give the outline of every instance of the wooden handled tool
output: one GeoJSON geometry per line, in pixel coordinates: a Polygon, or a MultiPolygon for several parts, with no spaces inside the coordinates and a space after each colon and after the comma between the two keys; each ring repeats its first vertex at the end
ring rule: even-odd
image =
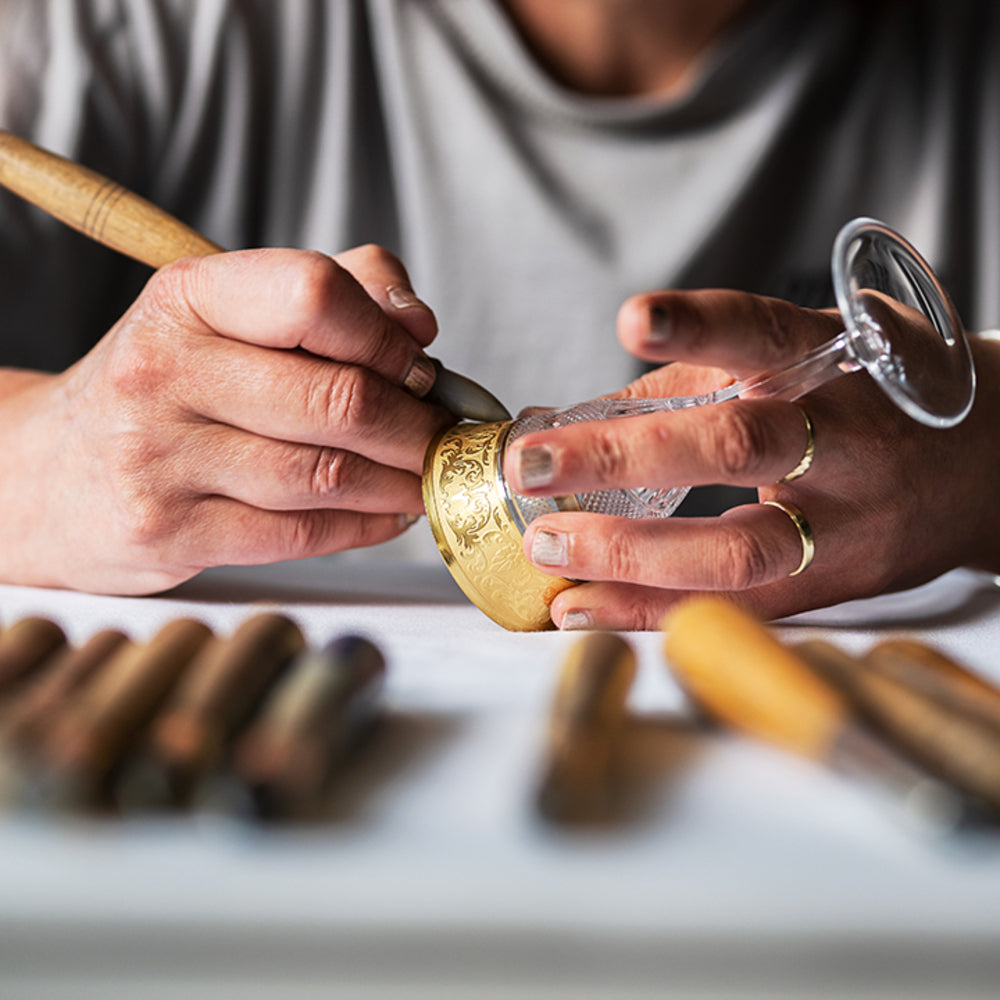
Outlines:
{"type": "Polygon", "coordinates": [[[65,644],[65,634],[59,626],[46,618],[30,616],[16,622],[0,634],[0,701],[4,701],[18,692],[35,671],[65,644]]]}
{"type": "Polygon", "coordinates": [[[236,734],[247,723],[289,661],[305,647],[305,639],[299,627],[288,617],[275,613],[262,613],[245,620],[229,638],[214,637],[200,649],[164,708],[152,724],[147,744],[125,768],[114,789],[118,804],[125,809],[188,805],[196,795],[198,783],[222,762],[236,734]]]}
{"type": "Polygon", "coordinates": [[[942,706],[992,725],[1000,731],[1000,690],[988,681],[938,650],[915,640],[898,638],[881,642],[868,651],[863,660],[871,670],[888,678],[896,680],[936,701],[942,706]]]}
{"type": "Polygon", "coordinates": [[[234,772],[250,797],[235,801],[238,809],[260,820],[309,819],[322,812],[327,786],[338,764],[370,729],[377,715],[387,667],[380,649],[363,637],[348,635],[332,641],[320,650],[306,648],[293,661],[262,710],[236,744],[233,756],[234,772]]]}
{"type": "Polygon", "coordinates": [[[695,703],[711,717],[743,732],[810,758],[828,761],[843,730],[851,724],[849,708],[844,697],[817,676],[761,624],[730,603],[720,599],[706,598],[683,603],[666,621],[665,651],[676,678],[695,703]]]}
{"type": "Polygon", "coordinates": [[[148,201],[118,184],[83,166],[39,147],[6,131],[0,130],[0,184],[93,240],[157,269],[184,256],[202,256],[218,253],[223,249],[148,201]]]}
{"type": "MultiPolygon", "coordinates": [[[[133,192],[83,166],[37,146],[6,131],[0,130],[0,184],[93,240],[156,268],[188,256],[208,256],[224,249],[133,192]]],[[[403,386],[420,398],[443,405],[456,416],[478,421],[510,420],[512,415],[498,399],[473,380],[443,367],[438,360],[418,354],[403,386]]]]}
{"type": "Polygon", "coordinates": [[[75,695],[128,640],[123,632],[113,629],[104,629],[94,634],[81,646],[63,645],[51,656],[26,689],[13,705],[0,726],[0,742],[30,753],[49,730],[61,712],[69,708],[75,695]]]}
{"type": "Polygon", "coordinates": [[[636,671],[636,655],[630,644],[617,634],[596,632],[583,637],[572,646],[562,667],[550,711],[547,755],[537,796],[538,809],[546,818],[559,821],[576,821],[601,818],[608,809],[614,753],[625,717],[627,697],[636,671]]]}
{"type": "Polygon", "coordinates": [[[784,646],[761,624],[730,603],[717,598],[698,598],[680,606],[666,621],[665,651],[678,681],[699,707],[715,719],[747,734],[824,763],[891,794],[910,824],[935,835],[949,831],[969,817],[968,800],[915,766],[862,726],[846,695],[818,674],[801,654],[784,646]]]}
{"type": "Polygon", "coordinates": [[[841,689],[874,727],[913,759],[964,792],[1000,810],[1000,731],[987,720],[955,710],[936,694],[930,694],[910,685],[904,677],[891,677],[873,670],[866,661],[855,659],[830,643],[815,640],[796,644],[795,650],[818,671],[841,689]]]}
{"type": "Polygon", "coordinates": [[[199,621],[183,618],[170,621],[147,643],[138,645],[126,644],[103,666],[53,727],[43,748],[45,789],[43,795],[57,805],[74,806],[94,806],[107,792],[106,782],[143,728],[147,725],[198,651],[212,636],[210,629],[199,621]]]}

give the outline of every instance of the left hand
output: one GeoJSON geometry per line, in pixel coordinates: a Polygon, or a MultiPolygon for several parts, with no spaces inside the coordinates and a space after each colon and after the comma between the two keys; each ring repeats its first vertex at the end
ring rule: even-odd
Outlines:
{"type": "MultiPolygon", "coordinates": [[[[736,507],[715,518],[628,519],[576,512],[547,515],[531,523],[524,537],[525,554],[542,571],[587,582],[562,592],[552,604],[553,621],[561,628],[656,629],[672,604],[699,591],[721,592],[765,620],[922,583],[949,569],[964,565],[1000,573],[1000,531],[996,531],[996,499],[1000,490],[1000,344],[972,342],[979,382],[974,410],[957,428],[932,430],[900,412],[864,371],[840,377],[792,403],[768,399],[739,399],[701,408],[573,425],[520,437],[509,449],[504,470],[514,488],[527,495],[553,495],[609,489],[722,483],[758,487],[761,499],[775,499],[799,507],[815,537],[815,558],[801,575],[790,577],[802,558],[804,543],[787,513],[762,503],[736,507]],[[807,473],[789,483],[777,482],[797,466],[806,446],[807,432],[801,408],[807,412],[815,430],[815,457],[807,473]],[[522,470],[533,469],[535,486],[526,486],[522,470]]],[[[648,361],[675,362],[632,383],[617,395],[638,398],[694,394],[755,373],[782,369],[843,329],[837,312],[804,310],[783,301],[723,290],[648,293],[628,300],[619,312],[619,338],[629,350],[648,361]]]]}

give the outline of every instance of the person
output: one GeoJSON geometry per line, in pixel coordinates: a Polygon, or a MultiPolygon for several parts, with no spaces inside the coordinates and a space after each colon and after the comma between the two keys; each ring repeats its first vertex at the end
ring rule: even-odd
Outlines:
{"type": "MultiPolygon", "coordinates": [[[[942,274],[970,330],[992,326],[1000,313],[999,76],[990,55],[1000,13],[977,0],[800,4],[788,0],[247,0],[3,0],[0,125],[117,179],[229,248],[253,248],[170,264],[151,277],[9,197],[0,202],[0,310],[5,368],[0,379],[0,578],[8,582],[135,594],[170,587],[210,565],[304,557],[381,542],[403,533],[420,512],[419,470],[425,445],[450,416],[405,392],[406,372],[442,330],[434,349],[446,364],[486,384],[512,406],[567,403],[605,393],[668,396],[785,365],[840,330],[828,283],[830,242],[842,222],[872,214],[907,234],[942,274]]],[[[699,590],[722,591],[766,618],[920,583],[956,565],[1000,570],[991,509],[997,486],[998,345],[986,336],[973,339],[980,387],[972,414],[954,430],[931,430],[905,417],[861,373],[843,377],[794,403],[762,399],[562,429],[519,440],[506,465],[514,487],[539,494],[635,485],[738,484],[785,506],[742,502],[717,516],[626,521],[577,512],[548,515],[529,526],[524,550],[542,570],[586,581],[555,598],[552,618],[561,628],[655,628],[672,602],[699,590]]]]}

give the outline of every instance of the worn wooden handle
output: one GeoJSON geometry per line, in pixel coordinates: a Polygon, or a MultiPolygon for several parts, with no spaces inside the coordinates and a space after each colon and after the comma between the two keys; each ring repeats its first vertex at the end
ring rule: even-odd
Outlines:
{"type": "Polygon", "coordinates": [[[850,723],[846,701],[835,689],[815,675],[801,657],[780,643],[766,627],[730,603],[706,596],[681,604],[666,620],[665,652],[675,677],[695,703],[713,718],[743,732],[814,759],[828,759],[839,736],[850,723]]]}
{"type": "Polygon", "coordinates": [[[0,184],[93,240],[156,268],[186,256],[202,256],[221,252],[222,248],[146,200],[96,172],[43,149],[6,131],[0,130],[0,184]]]}
{"type": "MultiPolygon", "coordinates": [[[[792,648],[822,675],[842,690],[873,727],[913,759],[966,793],[980,797],[995,808],[1000,807],[1000,732],[989,721],[956,711],[936,692],[929,692],[911,684],[905,675],[892,676],[875,671],[869,662],[852,657],[828,643],[810,639],[792,648]]],[[[964,668],[955,665],[956,674],[964,668]]]]}
{"type": "Polygon", "coordinates": [[[537,795],[537,804],[543,816],[556,821],[575,821],[603,818],[611,807],[613,770],[626,714],[626,703],[637,667],[636,654],[630,643],[615,633],[593,632],[575,642],[562,666],[550,713],[547,754],[537,795]]]}

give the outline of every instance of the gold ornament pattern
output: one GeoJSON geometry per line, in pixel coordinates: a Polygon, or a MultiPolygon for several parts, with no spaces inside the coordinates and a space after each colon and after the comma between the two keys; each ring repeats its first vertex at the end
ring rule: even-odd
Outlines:
{"type": "Polygon", "coordinates": [[[443,558],[456,582],[475,605],[501,626],[514,631],[532,631],[553,628],[548,606],[557,594],[573,584],[569,580],[545,574],[533,567],[522,551],[522,537],[507,508],[500,476],[500,461],[511,422],[460,424],[444,430],[430,445],[424,459],[423,492],[429,523],[443,558]]]}

